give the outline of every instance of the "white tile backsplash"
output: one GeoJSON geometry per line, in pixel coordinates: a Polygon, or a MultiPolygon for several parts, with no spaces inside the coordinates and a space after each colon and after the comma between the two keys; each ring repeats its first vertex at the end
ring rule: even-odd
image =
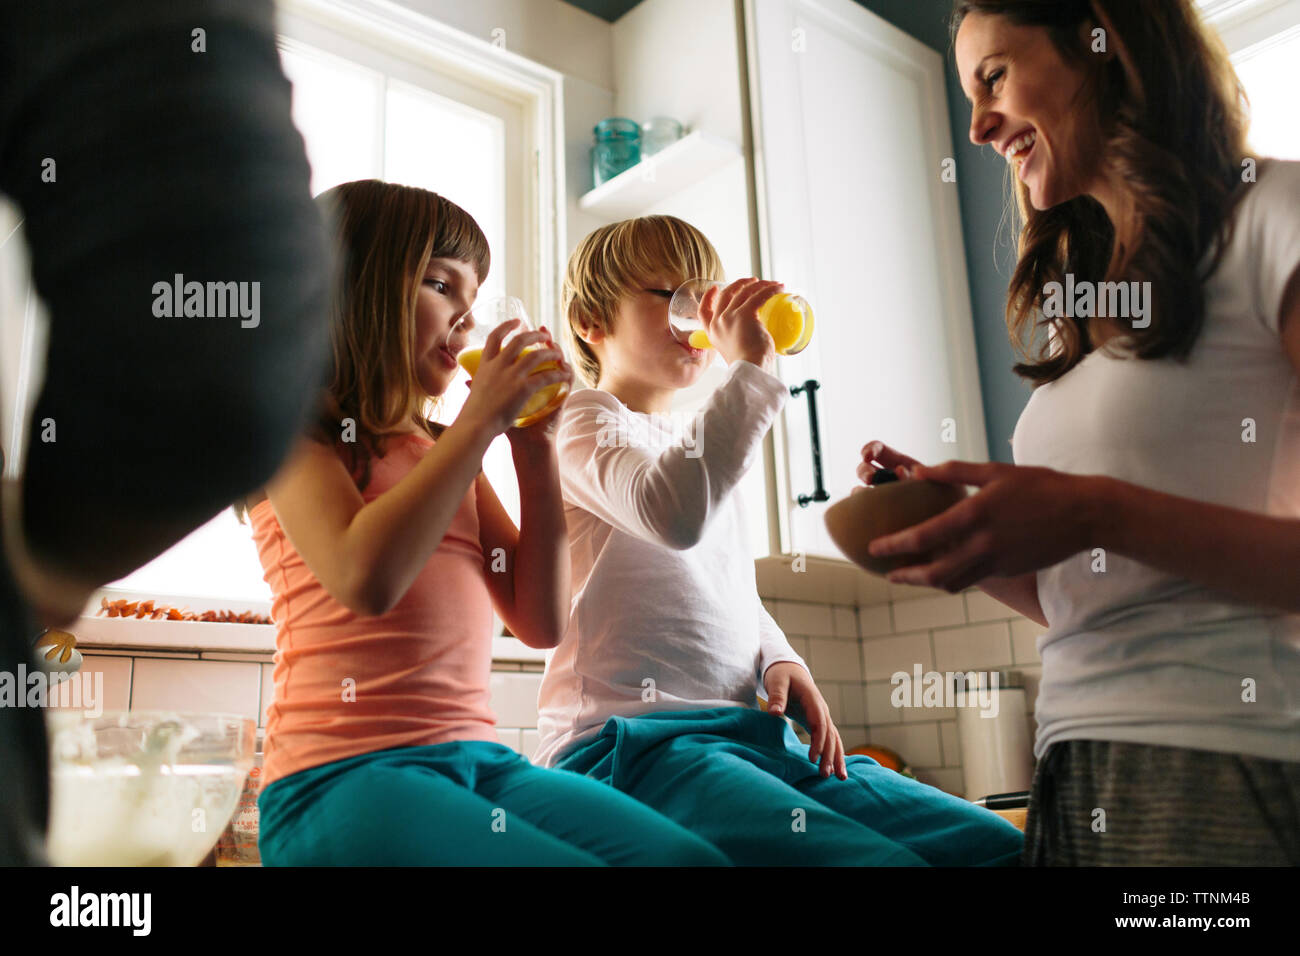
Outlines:
{"type": "Polygon", "coordinates": [[[961,761],[959,737],[955,720],[944,720],[939,724],[944,767],[961,767],[961,761]]]}
{"type": "Polygon", "coordinates": [[[540,743],[540,735],[536,729],[528,728],[521,729],[521,753],[531,761],[540,743]]]}
{"type": "Polygon", "coordinates": [[[962,594],[954,594],[893,603],[895,631],[902,632],[966,624],[965,607],[962,594]]]}
{"type": "Polygon", "coordinates": [[[834,633],[837,638],[858,639],[859,635],[856,610],[850,607],[838,607],[833,607],[833,621],[834,633]]]}
{"type": "Polygon", "coordinates": [[[866,702],[866,723],[871,726],[886,725],[902,722],[902,709],[893,707],[891,695],[894,689],[893,685],[887,681],[868,682],[863,686],[866,702]]]}
{"type": "Polygon", "coordinates": [[[901,671],[911,675],[917,665],[924,671],[988,670],[1013,667],[1024,673],[1029,724],[1033,732],[1032,710],[1041,670],[1035,642],[1044,629],[974,589],[954,596],[920,588],[888,585],[889,602],[880,602],[882,588],[859,588],[871,601],[858,607],[837,604],[817,605],[812,602],[783,599],[775,592],[762,595],[796,648],[808,661],[848,747],[871,744],[896,750],[922,781],[959,795],[964,791],[962,760],[954,707],[892,707],[892,674],[901,671]],[[841,647],[854,644],[848,636],[850,619],[856,624],[861,660],[858,679],[851,679],[841,647]],[[819,633],[829,617],[831,633],[819,633]]]}
{"type": "Polygon", "coordinates": [[[261,714],[259,726],[266,727],[267,711],[274,698],[274,683],[273,678],[274,664],[262,664],[261,669],[261,714]]]}
{"type": "Polygon", "coordinates": [[[847,683],[840,685],[839,690],[843,719],[846,724],[859,726],[867,724],[865,686],[861,681],[855,683],[847,683]]]}
{"type": "Polygon", "coordinates": [[[993,622],[957,628],[936,630],[933,635],[936,670],[941,672],[956,671],[984,670],[1008,666],[1013,663],[1009,627],[1006,621],[993,622]]]}
{"type": "Polygon", "coordinates": [[[967,620],[972,623],[1000,620],[1006,620],[1009,610],[1005,605],[991,597],[982,591],[974,590],[963,593],[966,607],[967,620]]]}
{"type": "Polygon", "coordinates": [[[859,681],[862,677],[859,643],[827,638],[809,638],[810,656],[809,663],[815,678],[820,681],[859,681]]]}
{"type": "Polygon", "coordinates": [[[938,722],[917,724],[901,724],[886,726],[874,726],[870,728],[871,743],[894,749],[912,768],[942,766],[938,722]]]}
{"type": "Polygon", "coordinates": [[[893,634],[894,630],[890,603],[859,608],[857,613],[860,635],[864,638],[868,638],[893,634]]]}
{"type": "Polygon", "coordinates": [[[1012,621],[1010,625],[1014,660],[1017,665],[1041,663],[1037,649],[1037,638],[1047,630],[1036,622],[1026,618],[1012,621]]]}
{"type": "Polygon", "coordinates": [[[128,710],[130,705],[132,662],[130,658],[84,654],[80,671],[67,680],[77,681],[77,685],[70,684],[66,693],[60,691],[60,683],[51,686],[49,698],[51,705],[57,708],[61,699],[67,699],[68,709],[87,710],[128,710]]]}
{"type": "Polygon", "coordinates": [[[788,635],[787,639],[791,647],[811,668],[809,639],[805,637],[794,635],[788,635]]]}
{"type": "Polygon", "coordinates": [[[776,618],[783,630],[790,634],[809,636],[834,636],[834,619],[831,605],[788,601],[778,601],[777,606],[778,611],[776,618]]]}
{"type": "Polygon", "coordinates": [[[819,689],[828,706],[832,721],[837,727],[845,722],[841,704],[840,685],[829,681],[818,681],[819,689]]]}
{"type": "Polygon", "coordinates": [[[226,712],[254,718],[258,718],[261,689],[261,665],[256,663],[167,659],[137,656],[134,660],[131,705],[132,710],[162,710],[186,712],[226,712]]]}
{"type": "Polygon", "coordinates": [[[537,727],[537,698],[541,680],[541,674],[493,672],[490,676],[491,707],[501,727],[537,727]]]}
{"type": "Polygon", "coordinates": [[[902,671],[912,675],[915,664],[919,664],[924,672],[933,669],[933,655],[928,630],[901,635],[863,640],[862,647],[864,676],[866,680],[888,680],[895,672],[902,671]]]}
{"type": "Polygon", "coordinates": [[[960,795],[964,793],[964,782],[962,770],[958,768],[923,768],[914,770],[919,781],[936,787],[949,793],[960,795]]]}

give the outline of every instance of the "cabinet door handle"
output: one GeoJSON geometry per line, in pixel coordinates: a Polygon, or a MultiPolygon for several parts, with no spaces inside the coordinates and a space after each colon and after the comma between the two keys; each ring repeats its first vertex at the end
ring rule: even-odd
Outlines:
{"type": "Polygon", "coordinates": [[[816,400],[816,392],[821,386],[817,380],[809,379],[799,386],[790,386],[791,395],[797,397],[802,393],[806,394],[808,405],[813,472],[815,487],[812,494],[799,494],[796,499],[800,507],[806,507],[813,502],[824,502],[829,500],[829,494],[824,487],[822,462],[816,400]]]}

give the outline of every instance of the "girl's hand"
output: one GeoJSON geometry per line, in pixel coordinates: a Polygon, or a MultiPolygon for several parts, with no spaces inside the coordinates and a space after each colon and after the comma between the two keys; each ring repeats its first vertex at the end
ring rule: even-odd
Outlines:
{"type": "Polygon", "coordinates": [[[701,301],[700,316],[711,343],[728,364],[738,360],[748,361],[770,372],[775,369],[775,347],[771,335],[757,318],[758,309],[770,298],[784,288],[781,283],[748,278],[735,281],[722,289],[711,288],[701,301]]]}
{"type": "Polygon", "coordinates": [[[545,346],[550,342],[549,334],[537,331],[524,332],[517,335],[502,349],[501,342],[520,322],[512,318],[492,331],[486,340],[479,366],[472,382],[471,393],[459,416],[494,435],[510,430],[524,405],[535,393],[549,385],[572,380],[572,372],[558,348],[545,346]],[[560,367],[533,374],[546,362],[556,362],[560,367]],[[530,346],[541,346],[524,355],[524,350],[530,346]]]}
{"type": "MultiPolygon", "coordinates": [[[[553,445],[561,412],[566,402],[562,401],[544,418],[525,428],[510,428],[506,433],[513,447],[517,449],[549,447],[553,445]]],[[[574,379],[573,368],[561,358],[559,369],[567,374],[562,380],[566,397],[572,390],[574,379]]],[[[553,340],[547,327],[543,325],[538,330],[547,336],[547,348],[558,349],[553,340]]]]}
{"type": "Polygon", "coordinates": [[[808,672],[797,663],[784,661],[769,666],[762,677],[768,697],[767,713],[784,717],[788,708],[789,715],[807,730],[811,738],[809,760],[815,763],[820,762],[820,775],[826,779],[833,773],[843,780],[847,778],[844,746],[830,715],[829,708],[808,672]]]}
{"type": "Polygon", "coordinates": [[[912,477],[912,469],[920,466],[920,462],[897,451],[879,441],[873,441],[864,446],[861,453],[864,460],[858,465],[856,473],[862,484],[853,488],[853,493],[863,490],[877,471],[884,469],[895,471],[901,479],[912,477]]]}
{"type": "Polygon", "coordinates": [[[928,553],[937,557],[928,564],[900,568],[887,575],[891,582],[936,587],[951,592],[960,591],[990,577],[1012,577],[1048,567],[1095,545],[1097,528],[1102,518],[1099,509],[1101,479],[1091,476],[1074,476],[1043,468],[952,461],[935,467],[918,465],[911,468],[910,477],[980,487],[980,491],[928,521],[873,541],[868,550],[875,557],[928,553]]]}

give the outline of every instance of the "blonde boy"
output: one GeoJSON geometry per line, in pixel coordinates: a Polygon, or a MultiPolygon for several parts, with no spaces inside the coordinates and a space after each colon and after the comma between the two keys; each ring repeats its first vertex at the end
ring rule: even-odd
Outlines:
{"type": "Polygon", "coordinates": [[[883,768],[869,757],[847,757],[827,706],[808,670],[759,600],[738,483],[757,456],[763,437],[790,394],[775,372],[773,341],[757,319],[757,310],[781,285],[742,278],[705,298],[701,310],[711,342],[728,366],[726,377],[696,416],[679,429],[668,425],[674,393],[698,380],[714,352],[692,348],[668,320],[668,299],[690,277],[723,278],[718,255],[699,230],[674,217],[654,216],[608,225],[586,237],[570,259],[564,287],[565,329],[579,375],[590,387],[573,392],[562,415],[556,440],[572,564],[573,597],[568,630],[547,665],[539,697],[540,763],[593,776],[640,800],[708,840],[737,864],[1014,865],[1021,849],[1021,833],[998,815],[883,768]],[[813,744],[806,750],[782,717],[788,713],[807,728],[813,744]],[[767,699],[767,713],[755,706],[756,694],[767,699]]]}

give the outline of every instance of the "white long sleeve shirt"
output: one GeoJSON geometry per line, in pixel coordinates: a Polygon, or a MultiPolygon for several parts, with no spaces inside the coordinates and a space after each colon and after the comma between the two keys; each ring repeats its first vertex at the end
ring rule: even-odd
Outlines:
{"type": "Polygon", "coordinates": [[[556,439],[571,554],[573,593],[567,633],[549,658],[539,693],[539,746],[533,761],[550,767],[578,743],[595,735],[611,715],[634,716],[654,711],[754,705],[756,695],[766,697],[761,676],[774,662],[791,661],[806,666],[759,600],[743,505],[736,487],[758,453],[761,441],[790,394],[781,380],[748,362],[736,362],[703,408],[682,427],[671,417],[632,412],[610,393],[587,388],[572,393],[563,412],[556,439]]]}

